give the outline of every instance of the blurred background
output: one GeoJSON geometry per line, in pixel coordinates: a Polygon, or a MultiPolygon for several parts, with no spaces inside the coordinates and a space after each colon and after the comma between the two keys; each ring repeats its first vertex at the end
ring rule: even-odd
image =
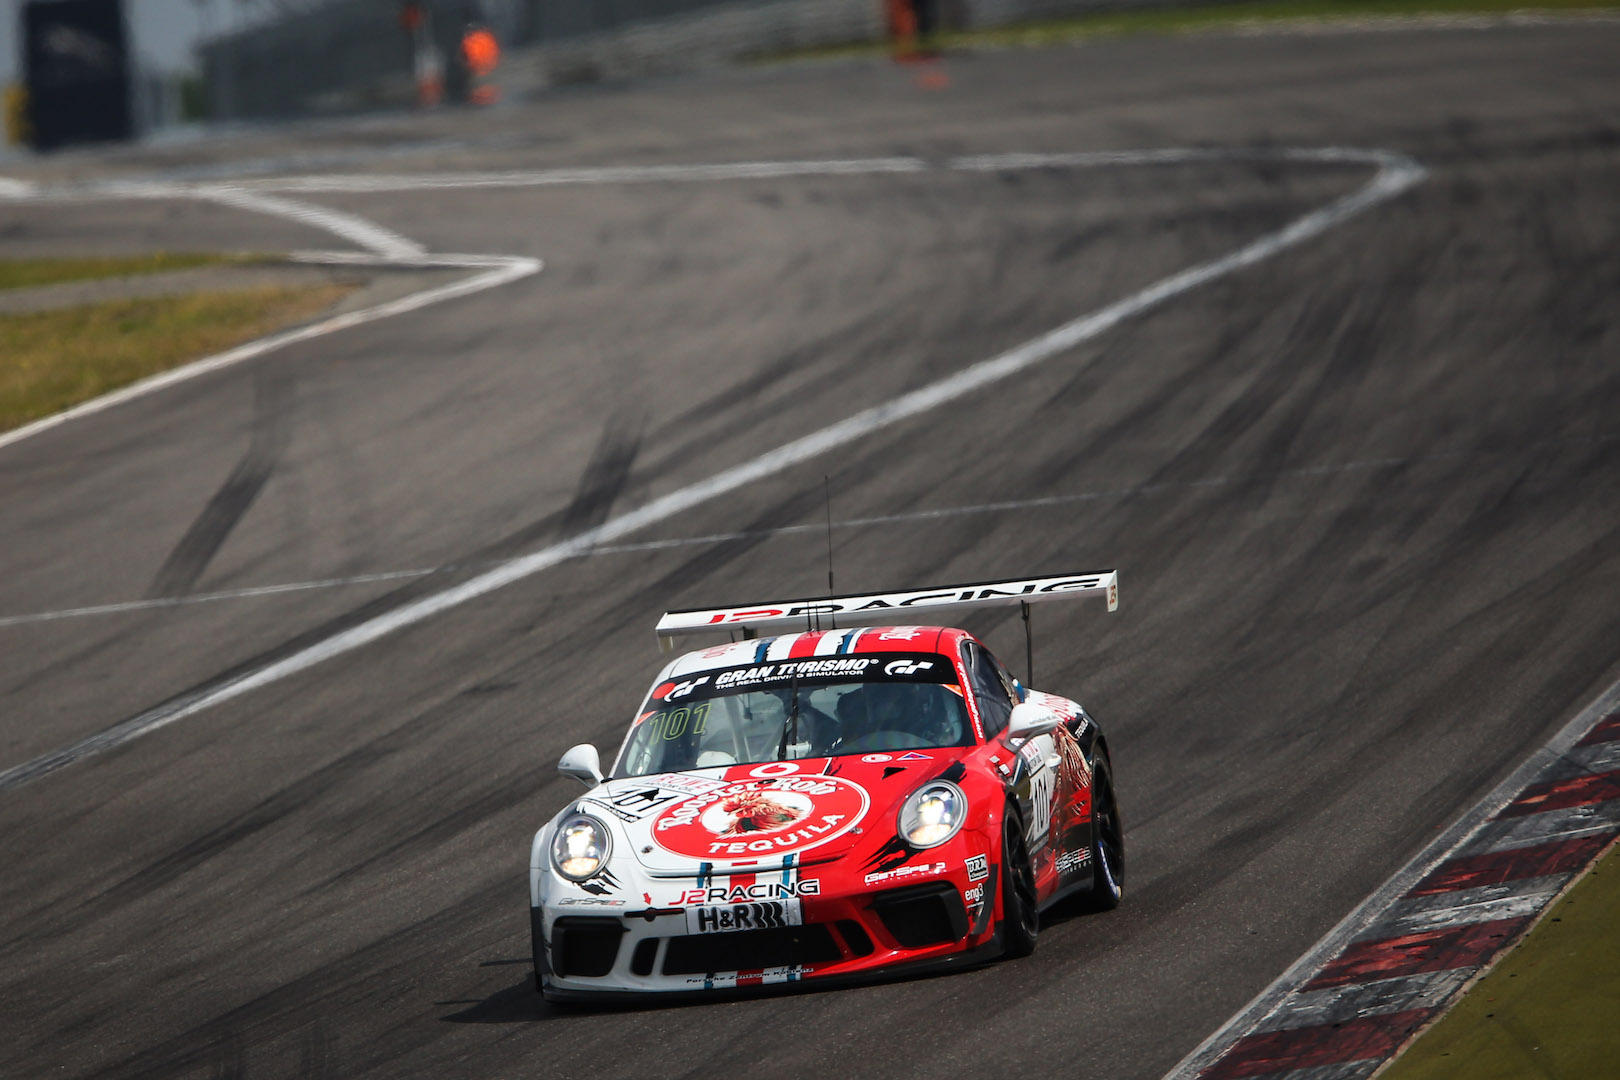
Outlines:
{"type": "MultiPolygon", "coordinates": [[[[1424,994],[1451,993],[1507,919],[1620,830],[1620,433],[1620,0],[1371,0],[0,0],[0,619],[0,1077],[206,1078],[707,1076],[724,1068],[810,1078],[992,1070],[1159,1080],[1594,701],[1616,710],[1599,738],[1560,762],[1594,803],[1548,802],[1551,828],[1585,820],[1567,848],[1504,818],[1494,847],[1457,861],[1525,891],[1455,908],[1487,921],[1429,952],[1364,938],[1370,957],[1410,954],[1424,994]],[[660,611],[817,593],[836,559],[838,589],[854,592],[1119,568],[1121,611],[1038,616],[1036,685],[1082,700],[1108,731],[1131,850],[1131,894],[1108,916],[1053,917],[1033,958],[943,978],[666,1012],[553,1012],[535,993],[526,868],[530,837],[580,790],[552,765],[572,745],[616,746],[659,660],[652,628],[660,611]],[[934,407],[733,489],[714,485],[869,408],[918,395],[934,407]],[[640,519],[635,531],[490,593],[463,589],[488,573],[640,519]],[[1057,341],[1064,352],[959,398],[928,395],[1057,341]],[[727,492],[667,518],[642,514],[692,490],[727,492]]],[[[1616,1074],[1620,941],[1610,918],[1579,945],[1580,967],[1515,960],[1516,1005],[1484,983],[1478,1069],[1450,1044],[1433,1056],[1470,1080],[1616,1074]]],[[[1328,985],[1317,1034],[1395,1030],[1441,1006],[1328,985]]],[[[1286,1079],[1368,1080],[1377,1059],[1338,1062],[1307,1042],[1286,1079]]],[[[967,623],[1007,660],[1025,655],[1017,617],[967,623]]],[[[1426,926],[1437,896],[1412,894],[1410,926],[1426,926]]]]}
{"type": "Polygon", "coordinates": [[[894,39],[927,41],[935,32],[990,28],[1101,9],[1165,6],[1164,0],[6,0],[0,24],[0,82],[5,88],[7,142],[46,149],[69,142],[147,134],[194,122],[279,118],[455,103],[493,104],[503,94],[520,96],[548,86],[693,71],[747,59],[894,39]]]}
{"type": "Polygon", "coordinates": [[[7,0],[0,23],[0,85],[5,85],[6,141],[46,150],[69,143],[150,134],[194,122],[279,118],[461,103],[487,104],[549,86],[689,71],[744,59],[949,30],[993,27],[1100,7],[1098,0],[7,0]]]}

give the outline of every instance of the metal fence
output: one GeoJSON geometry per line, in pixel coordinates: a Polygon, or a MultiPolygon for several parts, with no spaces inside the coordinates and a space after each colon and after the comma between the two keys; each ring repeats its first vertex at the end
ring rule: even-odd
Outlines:
{"type": "Polygon", "coordinates": [[[518,45],[561,41],[615,30],[653,20],[678,16],[727,3],[732,0],[526,0],[521,7],[521,17],[513,43],[518,45]]]}
{"type": "Polygon", "coordinates": [[[203,44],[200,51],[210,113],[218,119],[257,118],[352,110],[411,101],[413,89],[413,51],[410,36],[400,22],[400,5],[388,0],[339,0],[203,44]]]}

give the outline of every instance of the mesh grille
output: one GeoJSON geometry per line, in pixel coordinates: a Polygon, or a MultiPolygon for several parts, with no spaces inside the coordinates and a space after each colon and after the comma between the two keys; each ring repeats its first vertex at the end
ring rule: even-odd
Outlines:
{"type": "Polygon", "coordinates": [[[690,975],[837,962],[843,956],[825,925],[810,925],[738,932],[675,937],[670,939],[663,966],[664,975],[690,975]]]}

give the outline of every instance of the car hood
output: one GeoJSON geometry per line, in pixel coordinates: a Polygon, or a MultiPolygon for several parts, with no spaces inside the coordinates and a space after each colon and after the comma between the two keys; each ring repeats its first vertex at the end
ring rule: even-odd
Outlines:
{"type": "Polygon", "coordinates": [[[709,873],[764,872],[777,867],[807,865],[836,859],[875,834],[892,835],[899,803],[925,781],[955,769],[965,749],[904,751],[726,767],[614,779],[604,783],[579,800],[578,807],[615,823],[640,866],[653,876],[694,877],[709,873]]]}

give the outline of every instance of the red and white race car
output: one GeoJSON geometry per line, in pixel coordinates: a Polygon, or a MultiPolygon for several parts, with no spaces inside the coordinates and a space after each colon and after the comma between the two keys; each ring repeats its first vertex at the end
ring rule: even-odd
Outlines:
{"type": "Polygon", "coordinates": [[[1013,604],[1031,603],[1100,592],[1117,607],[1117,575],[1109,572],[670,613],[659,622],[659,635],[844,624],[722,644],[681,656],[662,669],[636,715],[607,778],[590,744],[568,750],[559,768],[590,788],[535,834],[530,857],[531,918],[537,983],[548,999],[598,1000],[626,994],[715,991],[799,983],[815,984],[973,964],[1034,950],[1041,910],[1067,898],[1098,911],[1120,903],[1124,849],[1105,738],[1079,703],[1022,687],[980,641],[963,630],[909,624],[848,628],[849,622],[894,621],[915,611],[1013,604]]]}

